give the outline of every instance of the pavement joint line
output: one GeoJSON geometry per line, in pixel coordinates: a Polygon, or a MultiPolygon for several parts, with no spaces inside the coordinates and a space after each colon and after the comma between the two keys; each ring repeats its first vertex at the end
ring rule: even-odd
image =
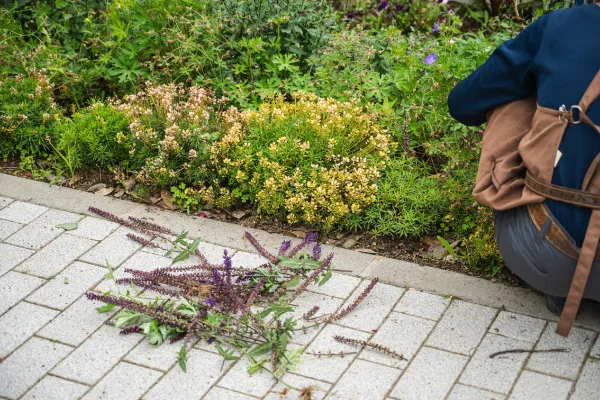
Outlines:
{"type": "MultiPolygon", "coordinates": [[[[397,300],[393,304],[388,312],[377,327],[375,331],[364,331],[359,329],[355,329],[361,331],[370,333],[369,339],[367,339],[367,342],[371,342],[370,341],[382,327],[389,318],[395,308],[402,299],[407,292],[407,288],[402,288],[404,289],[402,293],[397,300]]],[[[363,345],[358,351],[355,357],[345,369],[344,371],[338,378],[331,386],[327,392],[325,396],[326,398],[337,385],[344,375],[359,358],[367,349],[363,345]]],[[[396,384],[395,380],[386,394],[386,397],[396,384]]],[[[355,289],[352,294],[359,289],[360,283],[355,289]]],[[[379,365],[389,366],[382,363],[375,362],[379,365]]],[[[373,362],[369,360],[363,360],[361,361],[373,362]]],[[[364,279],[365,282],[368,279],[364,279]]],[[[351,298],[352,296],[347,297],[351,298]]]]}
{"type": "MultiPolygon", "coordinates": [[[[527,356],[524,362],[523,366],[519,371],[516,378],[511,387],[507,395],[506,396],[507,400],[511,395],[515,388],[517,383],[521,377],[521,376],[523,372],[524,371],[528,369],[526,367],[533,353],[531,351],[527,356]]],[[[544,327],[542,329],[532,348],[533,349],[535,349],[539,343],[543,335],[549,324],[549,321],[545,321],[544,327]]],[[[546,376],[547,374],[542,373],[546,376]]]]}
{"type": "MultiPolygon", "coordinates": [[[[444,311],[437,320],[432,328],[419,347],[415,352],[413,358],[407,361],[407,365],[402,369],[400,374],[388,391],[385,396],[386,398],[390,397],[391,399],[391,394],[402,378],[405,372],[409,369],[413,362],[419,354],[424,347],[431,347],[426,345],[429,338],[433,333],[442,319],[444,317],[450,306],[455,300],[451,297],[450,301],[444,311]]],[[[440,348],[436,350],[441,350],[440,348]]]]}
{"type": "MultiPolygon", "coordinates": [[[[460,380],[465,371],[467,367],[473,359],[473,358],[480,346],[483,341],[488,333],[494,334],[490,330],[493,325],[497,319],[501,311],[501,310],[495,308],[495,314],[494,316],[488,325],[484,333],[481,338],[478,342],[476,346],[469,351],[468,359],[462,369],[460,373],[455,380],[447,394],[446,397],[447,398],[457,384],[460,383],[460,380]]],[[[526,364],[522,364],[524,365],[520,369],[521,371],[526,364]]]]}
{"type": "MultiPolygon", "coordinates": [[[[66,346],[71,347],[71,351],[62,359],[55,364],[56,367],[59,363],[71,354],[76,348],[70,345],[65,344],[57,341],[49,340],[50,339],[40,337],[35,334],[30,337],[24,342],[12,351],[11,354],[15,352],[17,349],[22,347],[34,337],[55,343],[58,343],[66,346]]],[[[42,380],[47,376],[52,374],[49,372],[55,367],[53,367],[28,387],[27,389],[20,398],[21,398],[40,382],[42,380]]],[[[1,359],[3,363],[9,356],[5,357],[7,358],[1,359]]],[[[65,379],[61,377],[56,376],[54,377],[65,379]]],[[[79,381],[75,383],[80,383],[79,381]]]]}

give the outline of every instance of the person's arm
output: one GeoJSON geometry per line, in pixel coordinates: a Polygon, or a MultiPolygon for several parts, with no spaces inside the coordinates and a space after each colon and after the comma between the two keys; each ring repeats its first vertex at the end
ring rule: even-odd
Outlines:
{"type": "Polygon", "coordinates": [[[477,126],[486,122],[486,113],[503,104],[529,97],[536,97],[536,78],[532,68],[538,52],[547,22],[551,14],[547,14],[528,26],[518,35],[514,39],[507,41],[497,48],[482,66],[461,82],[451,91],[448,100],[449,113],[453,118],[466,125],[477,126]]]}

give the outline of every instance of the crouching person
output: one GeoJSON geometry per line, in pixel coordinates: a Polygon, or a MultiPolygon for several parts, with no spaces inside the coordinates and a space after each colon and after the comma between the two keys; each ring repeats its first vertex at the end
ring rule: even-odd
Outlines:
{"type": "Polygon", "coordinates": [[[600,234],[600,108],[600,38],[600,4],[590,4],[550,13],[536,20],[515,38],[502,44],[483,65],[455,87],[449,97],[449,110],[452,117],[466,125],[477,126],[487,122],[477,180],[473,194],[476,200],[494,209],[495,229],[498,247],[508,268],[532,287],[548,295],[549,310],[561,315],[557,332],[567,337],[583,297],[600,302],[600,253],[598,249],[600,234]]]}

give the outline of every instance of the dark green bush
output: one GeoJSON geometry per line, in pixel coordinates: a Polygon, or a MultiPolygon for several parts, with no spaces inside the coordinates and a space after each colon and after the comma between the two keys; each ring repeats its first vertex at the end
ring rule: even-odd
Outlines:
{"type": "Polygon", "coordinates": [[[347,221],[346,225],[353,229],[371,229],[375,234],[400,237],[416,237],[436,231],[441,219],[448,208],[449,202],[442,194],[441,186],[438,179],[432,175],[427,165],[413,158],[400,155],[389,164],[378,184],[377,200],[361,214],[351,216],[347,221]]]}
{"type": "Polygon", "coordinates": [[[124,137],[128,132],[128,122],[123,113],[112,107],[101,104],[96,104],[74,114],[70,120],[64,120],[60,123],[55,125],[55,132],[58,139],[58,149],[66,158],[72,169],[76,170],[107,169],[122,165],[129,165],[129,149],[126,144],[119,141],[120,134],[124,137]]]}

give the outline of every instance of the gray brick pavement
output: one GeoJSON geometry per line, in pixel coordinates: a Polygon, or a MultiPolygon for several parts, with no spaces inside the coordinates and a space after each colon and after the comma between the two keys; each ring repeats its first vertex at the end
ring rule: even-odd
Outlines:
{"type": "MultiPolygon", "coordinates": [[[[120,336],[117,329],[105,324],[117,310],[104,314],[96,313],[98,303],[88,301],[83,295],[86,290],[111,288],[111,283],[102,282],[107,258],[119,277],[126,267],[145,269],[171,265],[171,260],[163,257],[164,251],[151,251],[125,238],[128,230],[108,221],[0,197],[0,362],[0,397],[11,399],[209,399],[297,399],[300,393],[283,385],[264,372],[248,376],[246,360],[225,363],[210,344],[200,343],[189,354],[188,373],[182,373],[175,362],[179,344],[152,347],[139,335],[120,336]],[[57,223],[78,221],[78,229],[67,232],[54,227],[57,223]]],[[[312,398],[351,399],[560,399],[596,399],[600,390],[600,341],[597,329],[576,328],[567,340],[554,334],[555,323],[544,318],[528,316],[416,290],[379,283],[371,294],[354,312],[336,323],[298,334],[293,342],[307,347],[299,369],[283,379],[296,388],[311,388],[312,398]],[[408,360],[402,361],[367,348],[363,349],[337,342],[332,337],[337,334],[381,344],[404,356],[408,360]],[[508,354],[489,359],[489,353],[509,349],[545,349],[557,347],[569,348],[569,353],[508,354]],[[343,358],[325,356],[329,351],[346,353],[343,358]]],[[[323,287],[314,286],[296,300],[298,318],[316,304],[321,307],[320,314],[332,313],[350,304],[368,284],[368,280],[336,272],[333,279],[323,287]]],[[[213,238],[229,238],[219,244],[204,242],[199,246],[211,262],[221,262],[224,248],[228,250],[236,266],[258,266],[266,260],[245,247],[235,234],[223,232],[213,238]]],[[[375,257],[368,255],[352,258],[353,252],[346,250],[338,260],[338,268],[362,271],[375,257]]],[[[189,259],[179,265],[188,265],[199,260],[189,259]]]]}

